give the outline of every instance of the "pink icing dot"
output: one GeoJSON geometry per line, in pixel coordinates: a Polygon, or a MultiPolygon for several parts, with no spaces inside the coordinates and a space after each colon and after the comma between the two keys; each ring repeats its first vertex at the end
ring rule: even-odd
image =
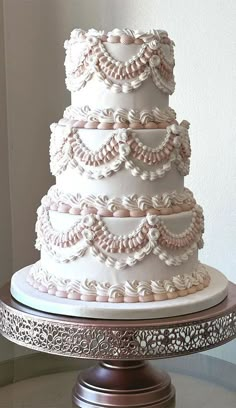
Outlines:
{"type": "Polygon", "coordinates": [[[88,208],[83,209],[81,212],[82,215],[95,214],[97,213],[97,210],[96,209],[92,207],[88,207],[88,208]]]}
{"type": "Polygon", "coordinates": [[[115,123],[113,126],[114,129],[124,128],[128,128],[129,126],[129,124],[127,123],[115,123]]]}
{"type": "Polygon", "coordinates": [[[55,295],[56,293],[56,289],[55,288],[52,288],[48,289],[48,294],[51,295],[55,295]]]}
{"type": "Polygon", "coordinates": [[[174,213],[180,213],[182,210],[183,209],[179,206],[175,205],[172,207],[174,213]]]}
{"type": "Polygon", "coordinates": [[[134,40],[134,43],[137,44],[142,44],[143,42],[143,40],[139,38],[138,38],[134,40]]]}
{"type": "Polygon", "coordinates": [[[120,42],[120,36],[118,36],[110,35],[107,39],[108,42],[112,43],[116,43],[120,42]]]}
{"type": "Polygon", "coordinates": [[[113,303],[122,303],[124,300],[125,299],[121,296],[114,298],[110,298],[109,297],[108,302],[113,303]]]}
{"type": "Polygon", "coordinates": [[[72,207],[71,209],[70,207],[69,213],[74,215],[78,215],[82,213],[81,212],[80,208],[76,207],[72,207]]]}
{"type": "Polygon", "coordinates": [[[173,209],[170,207],[166,208],[164,208],[160,209],[160,214],[163,215],[168,215],[173,213],[173,209]]]}
{"type": "Polygon", "coordinates": [[[96,129],[98,126],[99,122],[88,121],[84,126],[84,128],[89,129],[96,129]]]}
{"type": "Polygon", "coordinates": [[[157,129],[158,127],[158,125],[154,122],[148,122],[145,126],[146,129],[157,129]]]}
{"type": "Polygon", "coordinates": [[[157,124],[157,128],[160,129],[166,129],[166,127],[170,125],[168,122],[161,122],[157,124]]]}
{"type": "Polygon", "coordinates": [[[81,300],[86,301],[96,301],[96,295],[87,295],[83,294],[82,296],[81,294],[81,300]]]}
{"type": "Polygon", "coordinates": [[[161,210],[152,208],[147,210],[147,214],[156,215],[160,214],[160,211],[161,210]]]}
{"type": "Polygon", "coordinates": [[[55,211],[59,210],[58,209],[58,205],[54,203],[53,202],[50,206],[50,210],[55,211]]]}
{"type": "Polygon", "coordinates": [[[99,209],[97,213],[98,213],[98,215],[105,217],[112,217],[113,215],[114,214],[110,211],[106,209],[99,209]]]}
{"type": "Polygon", "coordinates": [[[106,130],[113,129],[113,123],[108,123],[102,122],[98,124],[97,128],[99,129],[106,130]]]}
{"type": "Polygon", "coordinates": [[[159,294],[154,294],[154,301],[162,301],[167,299],[167,297],[166,293],[161,293],[159,294]]]}
{"type": "Polygon", "coordinates": [[[113,216],[116,217],[129,217],[130,215],[129,211],[124,209],[125,210],[118,210],[113,213],[113,216]]]}
{"type": "Polygon", "coordinates": [[[139,301],[142,302],[149,302],[154,300],[154,297],[151,293],[150,295],[142,296],[139,297],[139,301]]]}
{"type": "Polygon", "coordinates": [[[42,285],[40,285],[38,289],[39,289],[40,292],[47,293],[48,291],[46,287],[42,285]]]}
{"type": "Polygon", "coordinates": [[[134,123],[130,123],[130,128],[137,129],[144,128],[144,127],[141,123],[137,122],[132,122],[134,123]]]}
{"type": "Polygon", "coordinates": [[[67,292],[63,291],[59,291],[57,290],[55,294],[56,296],[62,298],[66,298],[67,296],[67,292]]]}
{"type": "Polygon", "coordinates": [[[81,121],[77,121],[74,123],[74,127],[83,128],[84,128],[84,127],[86,123],[86,121],[80,120],[81,121]]]}
{"type": "Polygon", "coordinates": [[[121,43],[127,45],[134,43],[134,38],[131,36],[124,34],[122,36],[121,34],[120,41],[121,43]]]}
{"type": "Polygon", "coordinates": [[[68,213],[71,207],[69,205],[65,204],[59,204],[58,208],[58,212],[64,213],[68,213]]]}
{"type": "Polygon", "coordinates": [[[142,217],[146,215],[145,211],[139,210],[131,210],[130,212],[130,216],[133,217],[142,217]]]}
{"type": "Polygon", "coordinates": [[[69,298],[67,299],[78,300],[80,299],[80,294],[79,294],[75,292],[70,292],[67,297],[69,298]]]}
{"type": "Polygon", "coordinates": [[[96,299],[97,302],[107,302],[108,300],[108,296],[97,296],[96,299]]]}
{"type": "Polygon", "coordinates": [[[124,302],[127,303],[135,303],[139,302],[139,297],[137,296],[125,296],[124,298],[124,302]]]}

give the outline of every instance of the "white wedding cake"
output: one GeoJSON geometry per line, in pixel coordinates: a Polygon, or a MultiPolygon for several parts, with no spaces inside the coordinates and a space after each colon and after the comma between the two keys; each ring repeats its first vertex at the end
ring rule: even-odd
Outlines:
{"type": "Polygon", "coordinates": [[[12,282],[12,294],[18,301],[43,310],[91,317],[138,318],[139,310],[145,310],[145,317],[177,315],[210,307],[219,302],[227,295],[227,279],[217,271],[199,262],[198,251],[203,245],[204,218],[202,208],[197,204],[191,191],[184,186],[184,178],[189,172],[191,150],[188,131],[189,123],[185,120],[178,122],[174,110],[169,107],[169,97],[175,90],[173,42],[165,31],[155,30],[148,32],[126,29],[122,30],[116,29],[110,32],[75,29],[65,44],[66,54],[65,62],[67,87],[71,92],[71,106],[67,107],[61,120],[51,125],[50,162],[51,172],[56,178],[56,183],[43,198],[38,210],[36,247],[41,251],[40,261],[14,275],[12,282]]]}

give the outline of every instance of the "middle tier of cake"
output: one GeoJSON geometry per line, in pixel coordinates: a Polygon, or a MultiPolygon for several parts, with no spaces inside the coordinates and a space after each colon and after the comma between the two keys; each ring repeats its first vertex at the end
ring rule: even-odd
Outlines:
{"type": "Polygon", "coordinates": [[[90,194],[98,195],[121,196],[133,194],[152,196],[156,194],[170,193],[174,191],[182,194],[184,190],[184,177],[189,171],[189,159],[191,152],[188,131],[189,122],[183,121],[181,125],[173,124],[164,129],[118,129],[106,130],[78,128],[75,121],[64,119],[52,125],[52,131],[50,153],[52,174],[56,176],[56,183],[59,189],[67,193],[79,193],[83,196],[90,194]]]}

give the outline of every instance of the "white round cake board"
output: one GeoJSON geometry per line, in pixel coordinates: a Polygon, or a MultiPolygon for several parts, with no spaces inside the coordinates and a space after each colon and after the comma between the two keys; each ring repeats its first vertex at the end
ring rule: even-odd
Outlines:
{"type": "Polygon", "coordinates": [[[106,319],[123,319],[127,320],[171,317],[193,313],[212,307],[221,302],[227,295],[228,279],[221,273],[212,267],[206,266],[211,277],[211,281],[209,287],[190,295],[170,300],[149,302],[145,303],[126,303],[90,302],[61,298],[43,293],[35,289],[26,282],[27,275],[31,266],[27,266],[14,274],[11,281],[11,294],[17,301],[31,308],[45,312],[76,317],[80,317],[106,319]]]}

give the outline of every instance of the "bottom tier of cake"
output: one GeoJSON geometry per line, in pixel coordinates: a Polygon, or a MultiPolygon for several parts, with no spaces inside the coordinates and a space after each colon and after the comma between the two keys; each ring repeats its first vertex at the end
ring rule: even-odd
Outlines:
{"type": "Polygon", "coordinates": [[[33,278],[34,271],[41,265],[37,264],[34,266],[29,266],[15,273],[12,278],[11,285],[11,293],[14,298],[21,303],[32,308],[45,312],[77,317],[81,317],[107,319],[147,319],[168,317],[188,314],[197,312],[214,306],[222,301],[227,295],[227,290],[228,282],[226,277],[221,273],[215,269],[203,264],[199,264],[199,270],[204,271],[206,277],[201,284],[195,286],[195,292],[189,292],[187,297],[179,292],[177,296],[173,297],[161,302],[157,300],[152,301],[121,303],[94,301],[87,301],[54,296],[41,290],[40,279],[34,281],[33,278]]]}
{"type": "Polygon", "coordinates": [[[206,267],[197,261],[196,267],[191,274],[173,275],[168,279],[159,280],[155,279],[148,280],[148,271],[145,275],[145,267],[143,271],[143,280],[128,280],[127,275],[125,280],[121,280],[117,283],[112,283],[86,279],[83,281],[76,279],[55,275],[51,273],[42,266],[42,261],[39,261],[31,267],[27,277],[27,282],[36,289],[41,292],[61,298],[66,298],[75,300],[104,302],[117,303],[132,303],[143,302],[162,301],[179,297],[183,297],[200,291],[209,286],[210,280],[210,276],[206,267]]]}
{"type": "Polygon", "coordinates": [[[60,297],[78,300],[117,303],[129,303],[158,301],[182,297],[197,292],[208,286],[210,280],[207,271],[198,261],[198,250],[202,245],[203,217],[201,208],[196,205],[191,210],[175,214],[157,216],[149,214],[143,217],[129,217],[125,218],[103,217],[96,214],[90,214],[86,216],[66,214],[55,211],[51,211],[43,207],[39,208],[37,226],[37,247],[41,252],[41,261],[33,266],[28,277],[28,282],[42,292],[60,297]]]}

